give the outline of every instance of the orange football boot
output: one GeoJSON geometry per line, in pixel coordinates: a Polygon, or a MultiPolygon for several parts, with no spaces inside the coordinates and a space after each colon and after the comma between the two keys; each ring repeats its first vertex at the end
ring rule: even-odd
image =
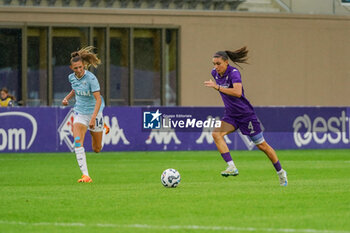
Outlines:
{"type": "Polygon", "coordinates": [[[82,178],[78,180],[78,183],[91,183],[92,181],[92,180],[89,176],[83,175],[82,174],[82,178]]]}
{"type": "Polygon", "coordinates": [[[110,130],[110,129],[104,122],[105,134],[109,134],[110,130]]]}

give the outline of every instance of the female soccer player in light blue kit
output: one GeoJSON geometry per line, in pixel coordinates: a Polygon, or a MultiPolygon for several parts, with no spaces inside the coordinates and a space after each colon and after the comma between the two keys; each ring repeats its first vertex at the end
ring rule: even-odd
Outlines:
{"type": "Polygon", "coordinates": [[[100,93],[100,88],[99,83],[94,74],[87,70],[92,64],[96,68],[101,62],[92,51],[93,47],[89,46],[71,54],[70,67],[74,72],[68,76],[69,81],[72,87],[72,91],[63,99],[62,104],[66,106],[71,98],[75,96],[74,116],[73,129],[73,134],[75,146],[75,150],[76,158],[82,174],[82,178],[77,182],[89,183],[93,182],[89,175],[87,165],[85,151],[83,144],[86,132],[89,129],[92,139],[92,150],[97,153],[102,149],[104,134],[108,134],[109,129],[104,123],[102,111],[104,107],[104,101],[100,93]]]}
{"type": "Polygon", "coordinates": [[[287,174],[282,168],[275,151],[265,140],[258,120],[254,111],[253,107],[245,97],[240,74],[238,69],[229,65],[227,60],[229,59],[235,63],[246,63],[248,50],[244,47],[235,51],[219,51],[215,53],[212,59],[214,66],[214,68],[211,73],[216,82],[211,80],[203,82],[205,86],[213,88],[219,92],[224,103],[225,111],[221,121],[221,127],[214,129],[213,134],[212,133],[216,145],[223,158],[227,162],[228,166],[227,169],[221,172],[221,176],[235,176],[239,174],[230,154],[228,147],[224,139],[224,136],[235,131],[235,130],[239,128],[243,135],[247,135],[255,144],[259,149],[265,153],[273,164],[279,177],[280,185],[283,186],[287,186],[287,174]]]}

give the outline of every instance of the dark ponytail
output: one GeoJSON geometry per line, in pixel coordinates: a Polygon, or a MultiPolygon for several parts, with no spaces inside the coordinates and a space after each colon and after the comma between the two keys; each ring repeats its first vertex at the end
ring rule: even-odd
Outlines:
{"type": "Polygon", "coordinates": [[[234,51],[224,50],[226,51],[219,51],[215,53],[214,57],[219,58],[217,57],[221,57],[224,61],[228,60],[228,58],[233,62],[239,66],[237,63],[246,63],[247,65],[247,57],[248,51],[246,46],[234,51]]]}
{"type": "Polygon", "coordinates": [[[247,55],[248,51],[246,46],[243,47],[235,51],[229,51],[227,50],[225,51],[228,56],[232,62],[237,63],[247,63],[247,55]]]}

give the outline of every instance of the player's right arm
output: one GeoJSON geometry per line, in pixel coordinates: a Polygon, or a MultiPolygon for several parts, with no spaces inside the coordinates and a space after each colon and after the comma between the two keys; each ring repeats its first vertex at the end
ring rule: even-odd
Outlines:
{"type": "Polygon", "coordinates": [[[75,93],[73,89],[72,89],[70,93],[62,100],[62,105],[67,106],[69,104],[69,100],[76,95],[75,94],[75,93]]]}
{"type": "Polygon", "coordinates": [[[233,87],[231,88],[219,88],[218,91],[223,93],[227,95],[233,96],[239,98],[242,96],[242,84],[240,83],[233,83],[233,87]]]}

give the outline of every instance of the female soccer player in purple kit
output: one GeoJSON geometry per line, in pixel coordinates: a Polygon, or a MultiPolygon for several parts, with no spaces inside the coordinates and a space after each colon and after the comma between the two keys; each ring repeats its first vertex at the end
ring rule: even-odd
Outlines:
{"type": "Polygon", "coordinates": [[[240,129],[243,134],[248,136],[255,144],[258,148],[266,154],[273,164],[277,172],[281,186],[288,186],[287,173],[282,168],[275,151],[265,140],[258,120],[251,104],[245,97],[240,74],[238,69],[229,65],[229,59],[236,64],[239,63],[246,63],[248,50],[244,47],[235,51],[219,51],[215,53],[212,59],[214,66],[214,68],[211,73],[216,82],[211,80],[203,82],[206,87],[211,87],[218,91],[220,94],[224,103],[225,109],[224,115],[221,120],[221,127],[214,130],[212,134],[216,145],[224,160],[227,162],[228,166],[225,170],[221,172],[221,176],[237,176],[239,173],[230,154],[228,147],[224,139],[224,136],[235,131],[236,129],[240,129]]]}

